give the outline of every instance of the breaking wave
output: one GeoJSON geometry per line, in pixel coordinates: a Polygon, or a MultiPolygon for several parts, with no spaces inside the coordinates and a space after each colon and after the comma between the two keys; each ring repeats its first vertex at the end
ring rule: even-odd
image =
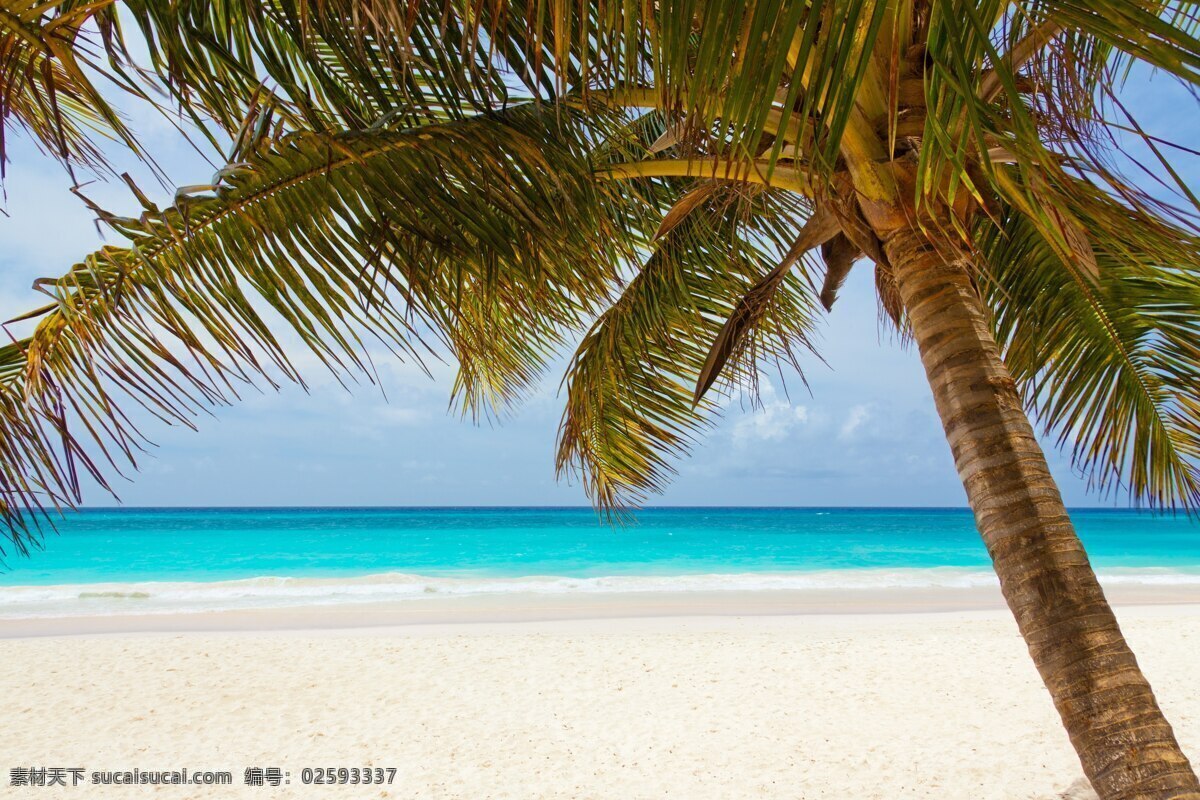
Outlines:
{"type": "MultiPolygon", "coordinates": [[[[804,572],[571,577],[551,576],[501,577],[452,577],[391,573],[351,577],[265,577],[213,582],[149,582],[0,587],[0,619],[42,617],[196,613],[248,609],[409,602],[436,602],[439,598],[515,594],[542,595],[687,592],[810,592],[845,590],[869,592],[892,589],[965,589],[996,586],[997,580],[992,572],[948,567],[898,569],[848,569],[804,572]]],[[[1177,586],[1200,585],[1200,572],[1159,568],[1101,570],[1101,581],[1110,585],[1177,586]]]]}

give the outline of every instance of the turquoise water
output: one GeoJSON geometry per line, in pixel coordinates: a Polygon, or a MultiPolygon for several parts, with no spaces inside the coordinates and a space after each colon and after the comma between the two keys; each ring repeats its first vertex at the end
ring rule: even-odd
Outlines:
{"type": "MultiPolygon", "coordinates": [[[[633,524],[615,527],[604,524],[587,508],[305,509],[143,509],[87,510],[69,515],[45,540],[45,549],[27,558],[9,557],[0,585],[152,581],[207,581],[269,576],[341,576],[389,572],[506,577],[529,575],[581,576],[930,567],[988,568],[989,561],[968,511],[925,509],[697,509],[650,509],[639,512],[633,524]]],[[[1183,516],[1159,516],[1129,511],[1074,511],[1073,518],[1097,567],[1200,567],[1200,526],[1183,516]]]]}
{"type": "MultiPolygon", "coordinates": [[[[70,514],[29,558],[9,556],[0,580],[0,615],[60,611],[78,601],[142,600],[167,604],[268,604],[286,597],[296,602],[326,602],[479,591],[613,591],[676,588],[795,588],[804,586],[981,584],[992,580],[987,556],[966,510],[898,509],[658,508],[639,512],[634,523],[616,527],[603,524],[592,510],[583,508],[305,509],[137,509],[87,510],[70,514]]],[[[1200,525],[1186,517],[1111,510],[1078,510],[1072,515],[1098,570],[1127,581],[1200,582],[1200,525]]]]}

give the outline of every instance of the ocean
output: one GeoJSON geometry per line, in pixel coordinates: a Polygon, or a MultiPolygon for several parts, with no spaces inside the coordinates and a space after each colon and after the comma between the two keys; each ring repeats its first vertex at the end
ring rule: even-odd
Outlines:
{"type": "MultiPolygon", "coordinates": [[[[655,508],[639,511],[631,522],[613,526],[587,508],[131,508],[82,510],[68,514],[28,558],[8,552],[0,579],[0,619],[127,613],[143,614],[373,602],[467,594],[832,588],[965,587],[996,583],[969,511],[960,509],[792,508],[655,508]]],[[[1103,581],[1154,584],[1200,584],[1200,524],[1184,515],[1088,509],[1071,514],[1103,581]]]]}

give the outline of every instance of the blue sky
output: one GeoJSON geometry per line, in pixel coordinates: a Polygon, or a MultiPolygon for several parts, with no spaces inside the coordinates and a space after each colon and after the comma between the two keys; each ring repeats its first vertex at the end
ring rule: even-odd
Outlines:
{"type": "MultiPolygon", "coordinates": [[[[579,505],[588,502],[580,486],[554,479],[554,439],[561,414],[560,369],[553,370],[534,397],[500,425],[474,426],[446,408],[453,367],[433,364],[434,381],[412,364],[401,364],[381,353],[376,358],[386,396],[367,384],[349,394],[313,363],[306,371],[310,394],[294,386],[246,395],[243,403],[198,420],[199,432],[149,422],[144,429],[157,446],[141,460],[140,472],[114,482],[125,505],[579,505]]],[[[878,323],[870,268],[860,263],[819,334],[826,365],[811,356],[803,360],[811,394],[798,379],[764,381],[762,410],[735,401],[690,458],[680,463],[678,477],[656,505],[833,505],[960,506],[966,504],[915,349],[901,349],[878,323]]],[[[86,207],[67,191],[70,183],[62,169],[17,138],[5,184],[7,217],[0,217],[0,312],[5,320],[40,303],[30,284],[37,277],[58,275],[101,242],[86,207]]],[[[1138,80],[1126,93],[1149,131],[1183,142],[1200,140],[1195,101],[1161,78],[1148,86],[1138,80]]],[[[139,109],[133,122],[176,184],[205,182],[214,169],[185,145],[165,122],[139,109]]],[[[1051,445],[1047,452],[1069,506],[1121,504],[1124,498],[1099,498],[1051,445]]],[[[137,207],[123,185],[89,185],[86,193],[115,211],[137,207]]],[[[87,505],[111,505],[115,501],[97,488],[84,497],[87,505]]],[[[126,167],[145,175],[132,161],[126,167]]]]}

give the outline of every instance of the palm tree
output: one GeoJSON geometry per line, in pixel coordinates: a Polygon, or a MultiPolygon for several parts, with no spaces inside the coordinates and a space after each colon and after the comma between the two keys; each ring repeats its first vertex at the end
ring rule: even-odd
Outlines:
{"type": "Polygon", "coordinates": [[[1144,132],[1120,100],[1122,81],[1150,67],[1195,88],[1200,82],[1200,16],[1190,0],[714,0],[494,2],[455,0],[303,0],[91,3],[0,0],[0,113],[69,165],[104,165],[92,129],[137,144],[92,80],[101,73],[141,100],[176,106],[228,159],[208,184],[183,188],[165,209],[129,183],[144,210],[135,218],[94,210],[127,244],[101,248],[59,278],[36,283],[51,301],[21,318],[33,330],[0,351],[0,495],[12,545],[20,552],[38,541],[39,511],[78,502],[81,471],[99,480],[137,457],[141,438],[121,406],[134,401],[165,421],[189,424],[204,405],[230,401],[249,380],[300,379],[276,333],[288,329],[339,376],[369,375],[368,336],[410,359],[444,347],[460,365],[453,393],[465,411],[484,415],[521,397],[555,355],[582,334],[568,370],[558,461],[604,509],[628,508],[658,489],[718,408],[710,393],[753,386],[763,363],[794,360],[854,263],[871,265],[884,318],[917,346],[963,483],[1006,598],[1091,782],[1102,798],[1200,798],[1200,786],[1119,629],[1054,483],[1026,412],[1063,443],[1099,487],[1160,508],[1193,507],[1200,498],[1200,206],[1167,157],[1175,146],[1144,132]],[[149,69],[132,64],[122,29],[136,26],[149,51],[149,69]],[[1133,180],[1139,152],[1154,159],[1155,194],[1133,180]]]}

